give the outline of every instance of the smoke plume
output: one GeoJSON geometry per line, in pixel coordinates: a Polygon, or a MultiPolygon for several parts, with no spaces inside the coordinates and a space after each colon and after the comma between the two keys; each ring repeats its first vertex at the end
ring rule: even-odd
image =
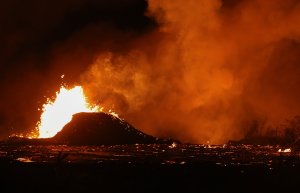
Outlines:
{"type": "Polygon", "coordinates": [[[300,93],[298,86],[300,82],[300,46],[299,41],[300,29],[297,24],[300,20],[300,4],[294,0],[283,1],[279,0],[246,0],[240,1],[226,0],[222,1],[218,0],[204,1],[192,0],[184,1],[150,0],[146,15],[155,19],[159,25],[156,29],[132,41],[120,52],[107,51],[99,53],[93,64],[89,68],[81,77],[82,82],[86,89],[92,101],[100,102],[105,106],[113,107],[123,117],[139,128],[154,135],[175,137],[186,142],[202,142],[221,143],[231,139],[238,139],[244,137],[253,121],[259,122],[262,134],[267,126],[279,124],[284,120],[300,113],[300,105],[299,101],[300,93]]]}

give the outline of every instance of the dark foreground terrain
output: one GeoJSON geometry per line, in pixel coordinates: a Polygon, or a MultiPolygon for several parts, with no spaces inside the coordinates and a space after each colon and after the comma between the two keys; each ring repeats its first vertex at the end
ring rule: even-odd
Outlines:
{"type": "Polygon", "coordinates": [[[104,192],[206,192],[236,192],[240,193],[247,192],[300,192],[300,164],[299,153],[293,152],[279,153],[278,149],[283,147],[267,146],[248,146],[244,145],[226,146],[184,145],[155,145],[129,145],[107,146],[70,146],[6,145],[0,145],[0,192],[104,192]]]}

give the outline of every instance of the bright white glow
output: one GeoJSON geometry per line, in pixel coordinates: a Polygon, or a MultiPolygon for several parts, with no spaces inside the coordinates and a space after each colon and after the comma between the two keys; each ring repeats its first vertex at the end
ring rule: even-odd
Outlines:
{"type": "Polygon", "coordinates": [[[95,112],[100,111],[98,106],[91,107],[87,102],[85,97],[81,86],[77,86],[69,90],[63,87],[61,87],[59,92],[56,93],[56,98],[53,102],[49,100],[46,104],[43,105],[43,110],[40,121],[38,124],[38,138],[49,138],[55,136],[67,123],[71,121],[73,115],[80,112],[95,112]]]}

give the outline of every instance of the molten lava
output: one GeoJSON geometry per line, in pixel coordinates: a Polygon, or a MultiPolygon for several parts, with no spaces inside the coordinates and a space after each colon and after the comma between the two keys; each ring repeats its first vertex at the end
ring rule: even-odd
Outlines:
{"type": "Polygon", "coordinates": [[[56,98],[54,101],[48,100],[48,102],[43,105],[43,111],[40,120],[37,125],[38,134],[38,138],[48,138],[52,137],[58,133],[67,123],[71,121],[73,115],[80,112],[98,112],[103,110],[97,106],[92,106],[87,102],[81,86],[77,86],[71,89],[67,89],[62,86],[59,92],[56,93],[56,98]]]}
{"type": "Polygon", "coordinates": [[[291,153],[292,149],[291,151],[291,148],[286,148],[288,149],[279,149],[278,152],[281,153],[291,153]]]}

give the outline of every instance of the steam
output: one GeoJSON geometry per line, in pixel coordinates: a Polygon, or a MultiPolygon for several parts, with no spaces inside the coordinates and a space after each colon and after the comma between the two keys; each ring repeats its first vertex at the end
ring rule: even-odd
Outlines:
{"type": "Polygon", "coordinates": [[[149,17],[155,18],[159,25],[157,29],[135,39],[121,52],[116,52],[108,50],[100,53],[86,72],[81,75],[81,81],[91,100],[113,108],[132,124],[148,133],[160,136],[171,136],[187,142],[200,142],[223,143],[230,139],[238,139],[243,137],[253,122],[258,121],[261,125],[261,133],[269,125],[275,125],[290,117],[300,114],[299,91],[298,86],[300,82],[300,47],[299,40],[300,30],[297,24],[300,22],[300,4],[294,0],[283,1],[279,0],[261,1],[257,0],[229,1],[212,0],[208,1],[190,0],[186,1],[176,0],[170,1],[150,0],[147,13],[149,17]]]}

